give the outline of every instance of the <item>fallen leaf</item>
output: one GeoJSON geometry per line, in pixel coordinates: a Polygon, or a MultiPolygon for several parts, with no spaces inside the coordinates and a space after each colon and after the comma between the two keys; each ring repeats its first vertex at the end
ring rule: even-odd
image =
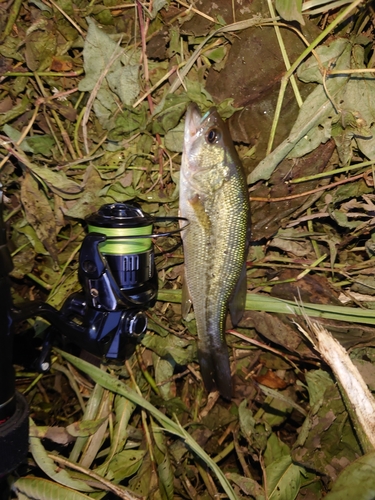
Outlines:
{"type": "Polygon", "coordinates": [[[27,221],[33,227],[41,242],[48,251],[55,262],[57,264],[56,229],[55,218],[50,204],[43,190],[40,189],[36,180],[30,173],[26,171],[23,178],[21,186],[21,195],[22,203],[24,207],[27,221]]]}

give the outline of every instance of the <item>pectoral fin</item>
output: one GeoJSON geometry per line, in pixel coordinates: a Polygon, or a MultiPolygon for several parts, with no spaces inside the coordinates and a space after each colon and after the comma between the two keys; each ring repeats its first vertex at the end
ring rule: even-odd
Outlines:
{"type": "Polygon", "coordinates": [[[197,193],[191,198],[188,200],[195,213],[196,220],[202,229],[209,231],[211,227],[211,222],[209,217],[205,209],[205,205],[203,200],[197,193]]]}
{"type": "Polygon", "coordinates": [[[231,299],[229,303],[229,309],[232,323],[235,327],[238,324],[242,317],[245,308],[247,289],[246,263],[246,262],[244,262],[238,282],[234,291],[231,299]]]}

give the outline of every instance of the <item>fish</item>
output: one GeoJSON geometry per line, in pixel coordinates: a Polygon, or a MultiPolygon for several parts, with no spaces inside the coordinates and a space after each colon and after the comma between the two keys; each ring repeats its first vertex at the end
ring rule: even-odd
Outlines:
{"type": "Polygon", "coordinates": [[[237,325],[244,310],[247,290],[246,275],[246,261],[250,236],[250,212],[248,191],[244,170],[230,135],[228,127],[221,118],[216,108],[212,108],[202,115],[196,103],[191,103],[186,111],[183,150],[180,173],[179,194],[179,208],[180,216],[190,221],[181,232],[183,246],[185,270],[182,297],[182,314],[185,319],[193,304],[198,336],[198,356],[202,378],[208,393],[216,388],[224,399],[230,400],[232,396],[232,381],[228,349],[225,338],[226,317],[229,309],[233,326],[237,325]]]}

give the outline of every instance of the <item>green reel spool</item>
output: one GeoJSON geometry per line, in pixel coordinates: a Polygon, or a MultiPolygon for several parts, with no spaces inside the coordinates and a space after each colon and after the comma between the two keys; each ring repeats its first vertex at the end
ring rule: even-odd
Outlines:
{"type": "Polygon", "coordinates": [[[152,242],[150,236],[152,233],[153,225],[148,225],[143,227],[121,228],[111,228],[89,225],[88,228],[89,232],[97,232],[105,235],[108,239],[98,247],[103,254],[130,254],[141,253],[147,251],[151,248],[152,242]],[[142,234],[148,236],[148,238],[141,238],[142,234]]]}
{"type": "Polygon", "coordinates": [[[105,236],[106,240],[99,244],[99,251],[105,259],[113,275],[121,289],[130,289],[141,285],[151,279],[154,274],[154,257],[152,241],[153,218],[142,211],[139,207],[123,203],[105,204],[94,214],[87,219],[89,233],[99,233],[105,236]]]}
{"type": "Polygon", "coordinates": [[[148,215],[143,213],[141,209],[135,206],[122,203],[111,204],[103,205],[98,212],[94,214],[87,219],[89,232],[95,232],[104,234],[108,239],[100,245],[100,250],[103,254],[116,255],[138,254],[150,250],[152,245],[151,237],[153,228],[153,218],[148,215]],[[146,235],[146,239],[141,237],[146,235]]]}
{"type": "Polygon", "coordinates": [[[188,224],[187,219],[178,217],[153,217],[143,212],[138,206],[121,203],[102,205],[99,211],[86,219],[88,226],[89,233],[98,233],[106,237],[105,241],[99,244],[100,253],[105,259],[113,275],[122,289],[128,289],[146,282],[154,275],[154,255],[152,239],[171,235],[184,229],[188,224]],[[171,231],[153,234],[153,224],[158,223],[164,223],[169,221],[174,223],[184,221],[186,225],[171,231]]]}

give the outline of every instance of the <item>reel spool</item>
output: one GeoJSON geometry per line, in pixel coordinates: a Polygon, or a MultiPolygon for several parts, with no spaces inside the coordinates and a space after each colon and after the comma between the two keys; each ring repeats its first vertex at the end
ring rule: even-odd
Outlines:
{"type": "Polygon", "coordinates": [[[94,214],[86,219],[89,233],[99,233],[106,236],[106,240],[99,244],[99,250],[107,262],[113,276],[123,291],[142,285],[153,277],[154,269],[154,256],[151,238],[154,220],[151,216],[144,214],[140,208],[123,203],[103,205],[96,214],[94,214]]]}

